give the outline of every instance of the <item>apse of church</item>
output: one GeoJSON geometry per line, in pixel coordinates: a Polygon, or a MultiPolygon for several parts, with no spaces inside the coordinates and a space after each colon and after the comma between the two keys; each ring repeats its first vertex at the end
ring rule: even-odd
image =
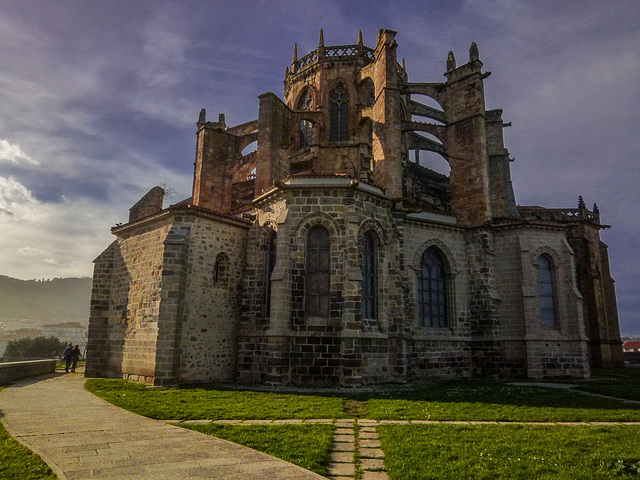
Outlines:
{"type": "Polygon", "coordinates": [[[321,30],[317,49],[299,58],[296,45],[291,63],[285,70],[283,98],[269,92],[259,96],[258,119],[229,127],[223,114],[211,122],[203,108],[197,123],[197,143],[192,197],[164,208],[162,188],[155,187],[131,208],[128,223],[111,228],[116,240],[96,259],[86,375],[128,378],[155,384],[219,381],[311,386],[357,386],[452,376],[553,377],[588,377],[592,366],[620,364],[622,356],[613,282],[609,274],[607,247],[600,240],[600,212],[580,200],[577,208],[555,209],[517,206],[510,175],[512,159],[504,144],[502,110],[485,108],[484,84],[488,77],[474,42],[460,67],[452,51],[443,63],[445,81],[426,83],[409,81],[404,60],[398,61],[396,31],[380,30],[374,48],[365,46],[361,32],[355,44],[327,46],[321,30]],[[255,142],[257,150],[243,156],[243,150],[255,142]]]}

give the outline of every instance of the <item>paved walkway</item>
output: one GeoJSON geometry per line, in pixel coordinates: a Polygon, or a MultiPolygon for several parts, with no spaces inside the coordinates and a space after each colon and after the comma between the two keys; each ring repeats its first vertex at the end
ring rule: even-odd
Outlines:
{"type": "Polygon", "coordinates": [[[61,479],[107,479],[112,480],[157,479],[290,480],[315,480],[325,478],[287,462],[239,445],[159,421],[148,419],[113,406],[83,389],[84,378],[79,375],[56,374],[15,383],[0,392],[0,415],[5,426],[11,435],[43,458],[61,479]]]}
{"type": "Polygon", "coordinates": [[[179,423],[209,423],[247,425],[264,425],[318,423],[335,425],[328,475],[329,480],[352,480],[357,474],[363,480],[389,480],[384,465],[384,457],[376,427],[387,424],[442,424],[475,425],[499,424],[558,425],[640,425],[640,422],[524,422],[332,419],[290,420],[227,420],[155,421],[120,409],[92,395],[83,388],[84,378],[78,375],[58,374],[17,383],[0,392],[0,415],[9,433],[44,458],[60,478],[69,480],[92,478],[133,480],[144,479],[201,478],[231,480],[251,480],[320,479],[325,478],[281,460],[229,442],[175,426],[179,423]]]}

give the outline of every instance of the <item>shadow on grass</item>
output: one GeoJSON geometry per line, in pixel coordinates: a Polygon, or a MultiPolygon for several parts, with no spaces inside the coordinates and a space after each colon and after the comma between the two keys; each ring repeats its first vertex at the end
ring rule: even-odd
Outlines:
{"type": "MultiPolygon", "coordinates": [[[[616,399],[591,396],[575,390],[511,385],[507,381],[489,380],[457,380],[433,381],[416,385],[388,385],[377,388],[355,389],[311,389],[291,388],[267,389],[263,387],[250,388],[229,384],[184,385],[177,387],[153,387],[117,380],[89,379],[86,387],[97,395],[121,407],[152,418],[165,419],[299,419],[322,418],[364,418],[398,420],[410,419],[423,420],[533,421],[640,421],[640,404],[633,404],[616,399]]],[[[573,384],[595,385],[597,381],[572,381],[573,384]]]]}

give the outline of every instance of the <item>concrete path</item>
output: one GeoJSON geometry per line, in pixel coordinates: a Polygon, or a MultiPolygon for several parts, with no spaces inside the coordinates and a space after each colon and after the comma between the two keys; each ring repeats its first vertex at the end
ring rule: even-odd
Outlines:
{"type": "Polygon", "coordinates": [[[5,426],[11,435],[44,459],[61,479],[107,479],[111,480],[158,479],[291,480],[316,480],[324,477],[263,453],[220,439],[134,414],[114,406],[85,391],[83,376],[70,374],[56,374],[15,383],[0,392],[0,415],[5,426]]]}

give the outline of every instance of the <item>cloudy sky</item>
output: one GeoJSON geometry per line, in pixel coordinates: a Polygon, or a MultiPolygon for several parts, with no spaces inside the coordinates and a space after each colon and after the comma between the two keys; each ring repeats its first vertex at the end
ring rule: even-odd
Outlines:
{"type": "Polygon", "coordinates": [[[111,241],[110,226],[127,220],[128,209],[153,185],[167,184],[176,192],[173,202],[190,196],[195,145],[195,126],[200,108],[207,108],[209,120],[224,112],[230,126],[257,118],[258,95],[269,90],[281,96],[284,71],[296,42],[301,56],[316,47],[320,28],[324,29],[326,45],[355,43],[360,28],[366,44],[373,47],[379,28],[397,30],[398,58],[405,58],[410,82],[442,82],[447,52],[454,49],[460,65],[466,61],[471,40],[477,42],[485,69],[493,72],[485,83],[488,108],[504,108],[504,119],[514,126],[505,130],[506,142],[515,161],[511,167],[518,204],[574,209],[581,194],[589,207],[597,202],[603,223],[613,225],[601,235],[609,246],[623,333],[640,335],[640,245],[640,223],[635,215],[640,203],[640,5],[637,0],[455,0],[359,1],[337,0],[176,1],[116,0],[0,0],[0,274],[26,279],[92,275],[92,261],[111,241]]]}

